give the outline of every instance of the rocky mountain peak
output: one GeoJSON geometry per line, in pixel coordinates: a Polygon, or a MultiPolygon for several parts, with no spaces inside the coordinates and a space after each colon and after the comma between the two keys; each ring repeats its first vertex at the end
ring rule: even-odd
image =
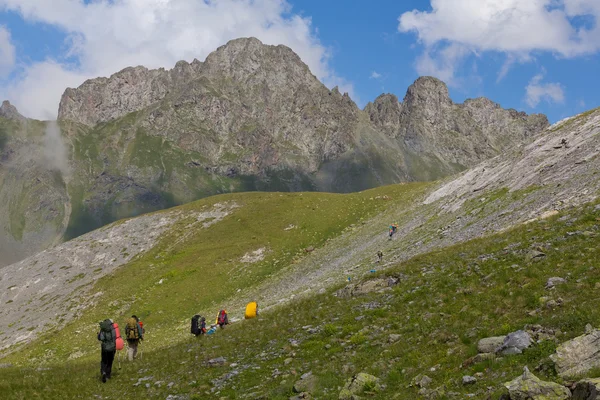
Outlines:
{"type": "Polygon", "coordinates": [[[447,85],[442,81],[436,78],[428,76],[420,77],[408,88],[403,102],[410,108],[422,106],[433,106],[437,107],[452,106],[452,101],[450,98],[447,85]]]}
{"type": "Polygon", "coordinates": [[[372,102],[368,103],[364,110],[369,116],[371,122],[385,130],[385,133],[391,136],[397,132],[399,128],[399,123],[402,105],[399,101],[397,96],[390,94],[382,94],[372,102]]]}
{"type": "Polygon", "coordinates": [[[8,100],[5,100],[0,107],[0,117],[4,117],[5,118],[20,121],[27,119],[19,113],[16,107],[11,104],[8,100]]]}

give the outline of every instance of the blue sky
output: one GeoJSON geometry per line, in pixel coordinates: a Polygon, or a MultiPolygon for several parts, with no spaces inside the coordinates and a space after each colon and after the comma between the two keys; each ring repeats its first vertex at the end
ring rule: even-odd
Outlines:
{"type": "Polygon", "coordinates": [[[78,86],[87,78],[109,75],[129,65],[171,68],[178,59],[204,59],[209,52],[237,36],[255,36],[269,44],[285,44],[293,48],[328,87],[339,85],[341,90],[348,91],[361,107],[384,92],[395,93],[401,100],[408,86],[420,75],[434,75],[448,83],[452,99],[458,103],[469,97],[486,96],[507,108],[544,113],[555,121],[600,105],[600,27],[600,1],[594,0],[391,0],[366,1],[352,0],[100,0],[83,2],[78,0],[0,0],[0,98],[9,98],[25,115],[46,119],[55,117],[60,96],[66,87],[78,86]]]}

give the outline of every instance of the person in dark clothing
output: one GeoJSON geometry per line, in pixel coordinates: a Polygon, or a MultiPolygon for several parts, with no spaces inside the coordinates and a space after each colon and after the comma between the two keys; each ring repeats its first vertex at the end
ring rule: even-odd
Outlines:
{"type": "Polygon", "coordinates": [[[100,330],[97,336],[99,341],[101,341],[101,372],[102,382],[106,383],[106,380],[111,378],[112,366],[116,352],[116,335],[113,328],[113,322],[109,319],[100,322],[100,330]]]}
{"type": "Polygon", "coordinates": [[[378,263],[382,261],[383,255],[383,253],[380,249],[377,253],[378,261],[377,261],[378,263]]]}

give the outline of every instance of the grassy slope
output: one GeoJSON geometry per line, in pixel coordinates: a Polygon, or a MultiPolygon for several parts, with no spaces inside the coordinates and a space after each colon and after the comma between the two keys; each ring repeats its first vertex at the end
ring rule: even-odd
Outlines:
{"type": "Polygon", "coordinates": [[[390,186],[351,195],[312,193],[252,193],[219,195],[177,208],[182,211],[209,211],[215,203],[237,204],[238,208],[222,221],[209,227],[189,229],[190,220],[181,220],[161,241],[159,245],[110,276],[99,281],[90,292],[102,294],[90,300],[92,304],[85,317],[49,339],[48,343],[30,346],[9,357],[7,361],[19,363],[53,361],[63,361],[73,353],[78,353],[83,358],[95,357],[95,348],[89,346],[89,338],[93,336],[99,320],[109,316],[119,321],[134,312],[154,330],[153,341],[148,340],[148,347],[159,348],[173,339],[173,328],[178,327],[177,337],[186,337],[188,317],[197,312],[216,313],[220,307],[232,307],[231,300],[234,296],[239,304],[246,302],[253,288],[274,273],[306,256],[304,249],[310,246],[318,248],[348,227],[372,216],[390,205],[387,201],[374,202],[368,200],[376,194],[393,198],[395,203],[402,203],[415,190],[422,188],[422,184],[390,186]],[[244,254],[266,248],[265,259],[252,265],[239,262],[244,254]],[[292,224],[295,228],[287,230],[292,224]]]}
{"type": "Polygon", "coordinates": [[[518,375],[526,364],[532,371],[539,365],[547,366],[538,376],[559,381],[547,357],[556,348],[553,342],[543,342],[522,354],[461,369],[461,363],[476,353],[477,339],[521,329],[530,322],[561,330],[560,341],[582,334],[587,323],[596,325],[600,317],[600,298],[592,295],[600,279],[597,266],[600,255],[594,236],[600,230],[599,213],[592,205],[552,219],[525,225],[496,236],[483,238],[415,258],[393,267],[390,273],[405,274],[405,279],[392,291],[344,300],[332,296],[332,291],[267,312],[258,319],[234,324],[213,337],[179,340],[188,328],[186,319],[198,310],[216,310],[224,299],[241,287],[258,281],[272,272],[274,267],[302,256],[303,247],[322,244],[349,224],[358,222],[365,212],[364,200],[375,192],[399,195],[410,192],[410,186],[394,186],[354,195],[276,194],[227,195],[201,201],[189,206],[199,209],[215,200],[234,200],[243,207],[219,224],[195,233],[184,247],[167,250],[173,238],[165,238],[164,244],[113,277],[99,282],[96,288],[106,292],[82,321],[6,359],[23,366],[0,370],[0,393],[3,398],[65,398],[101,394],[110,398],[133,396],[165,398],[168,394],[187,394],[197,398],[205,397],[217,379],[233,369],[241,372],[226,383],[218,395],[225,398],[250,397],[287,398],[298,375],[311,370],[318,378],[316,398],[336,398],[340,386],[355,372],[366,371],[380,377],[388,388],[374,398],[416,398],[416,389],[407,387],[417,374],[425,373],[433,378],[432,388],[443,387],[444,393],[476,393],[476,398],[500,395],[502,383],[518,375]],[[108,314],[126,316],[132,311],[142,315],[149,329],[144,358],[134,365],[124,364],[109,385],[98,383],[97,346],[94,337],[95,322],[108,314]],[[248,251],[267,245],[272,251],[264,262],[252,265],[253,274],[235,273],[239,257],[248,251]],[[203,362],[220,355],[238,367],[207,368],[203,362]],[[568,283],[548,292],[543,286],[550,276],[568,277],[568,283]],[[541,306],[540,297],[562,298],[565,305],[552,311],[541,306]],[[526,260],[529,249],[542,246],[548,257],[536,262],[526,260]],[[484,373],[475,386],[463,387],[460,382],[462,374],[484,373]],[[34,370],[43,357],[58,363],[42,371],[34,370]],[[65,363],[66,355],[77,350],[89,353],[75,361],[65,363]],[[152,376],[150,388],[133,386],[138,378],[152,376]],[[387,338],[392,332],[402,335],[399,343],[389,344],[387,338]],[[282,231],[291,222],[303,219],[296,230],[282,231]],[[319,327],[319,332],[311,335],[302,326],[319,327]],[[300,342],[297,348],[290,346],[290,338],[300,342]],[[274,379],[274,368],[283,374],[274,379]],[[294,358],[289,365],[283,363],[287,357],[294,358]],[[122,303],[107,306],[115,298],[122,303]],[[173,346],[158,350],[162,343],[173,346]],[[364,307],[375,302],[375,310],[364,307]],[[160,279],[166,279],[162,285],[154,284],[160,279]]]}

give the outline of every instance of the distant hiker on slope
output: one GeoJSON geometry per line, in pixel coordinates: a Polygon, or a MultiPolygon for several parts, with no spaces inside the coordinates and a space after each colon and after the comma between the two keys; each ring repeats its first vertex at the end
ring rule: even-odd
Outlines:
{"type": "Polygon", "coordinates": [[[136,358],[138,349],[139,342],[143,339],[144,330],[141,325],[139,319],[136,315],[132,315],[127,321],[126,326],[126,337],[128,345],[128,357],[129,361],[133,361],[136,358]]]}
{"type": "Polygon", "coordinates": [[[100,322],[100,330],[97,336],[99,341],[101,341],[101,372],[102,382],[105,383],[107,379],[111,379],[112,365],[115,357],[116,349],[116,343],[117,335],[113,328],[113,322],[109,319],[100,322]]]}
{"type": "Polygon", "coordinates": [[[378,260],[377,261],[378,263],[382,262],[383,254],[383,253],[380,249],[377,253],[378,260]]]}
{"type": "Polygon", "coordinates": [[[229,323],[228,320],[228,316],[226,310],[222,309],[223,310],[220,310],[218,315],[217,317],[216,324],[221,328],[222,328],[229,323]]]}
{"type": "Polygon", "coordinates": [[[391,224],[389,228],[389,239],[391,240],[393,235],[397,232],[398,226],[397,224],[391,224]]]}

